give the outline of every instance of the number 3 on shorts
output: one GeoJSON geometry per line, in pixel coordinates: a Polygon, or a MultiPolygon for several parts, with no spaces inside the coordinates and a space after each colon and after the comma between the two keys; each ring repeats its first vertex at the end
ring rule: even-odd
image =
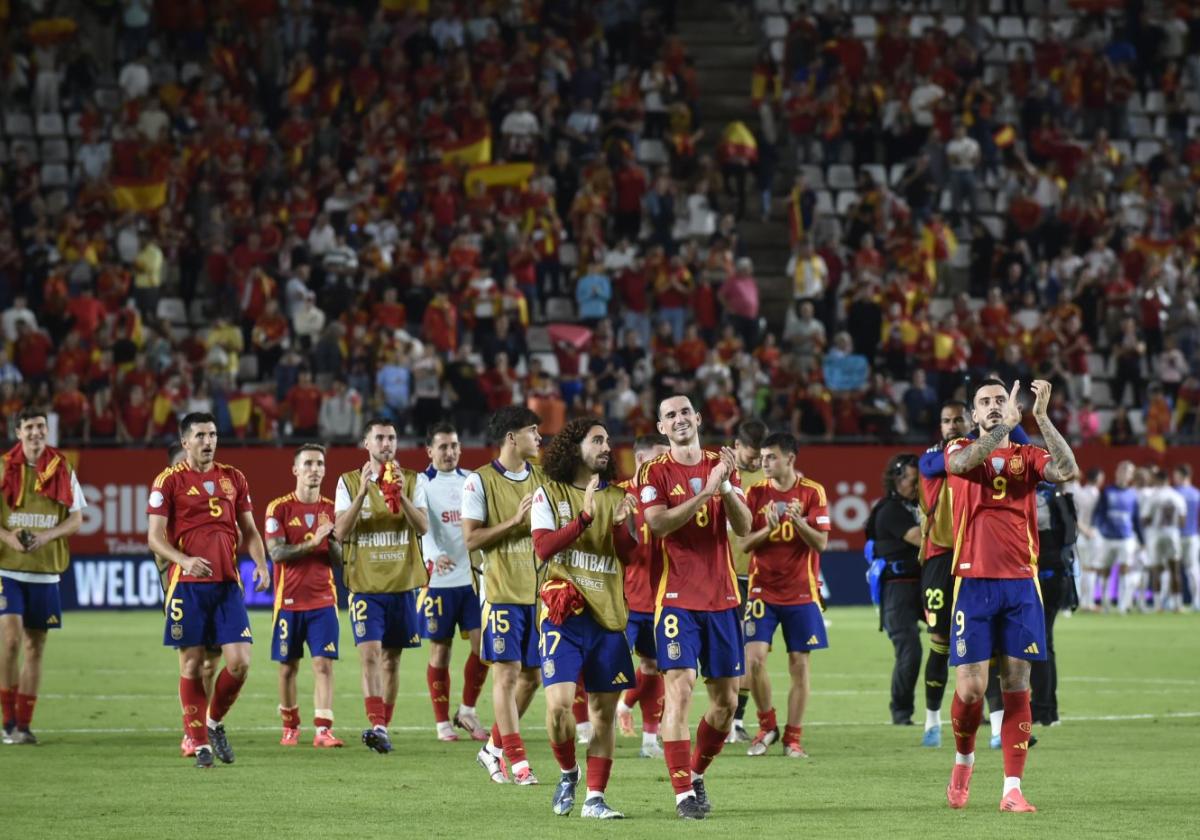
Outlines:
{"type": "Polygon", "coordinates": [[[679,631],[678,624],[678,617],[674,615],[667,615],[663,620],[663,628],[664,636],[669,639],[677,636],[679,631]]]}

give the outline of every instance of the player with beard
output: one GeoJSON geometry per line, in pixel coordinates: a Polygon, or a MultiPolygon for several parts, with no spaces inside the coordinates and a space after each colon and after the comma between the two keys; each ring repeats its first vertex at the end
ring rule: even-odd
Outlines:
{"type": "Polygon", "coordinates": [[[749,533],[751,518],[736,472],[736,459],[732,450],[724,447],[719,453],[704,450],[700,443],[701,418],[685,395],[665,398],[658,406],[658,429],[671,440],[670,452],[646,464],[639,473],[640,497],[646,521],[662,548],[653,560],[652,579],[657,581],[655,637],[659,668],[663,670],[666,690],[662,728],[664,755],[675,794],[677,815],[684,819],[704,819],[711,810],[703,774],[721,750],[732,727],[739,678],[744,674],[744,645],[736,577],[730,550],[728,528],[739,538],[749,533]],[[696,749],[692,753],[689,726],[691,700],[698,672],[704,675],[710,704],[697,728],[696,749]]]}

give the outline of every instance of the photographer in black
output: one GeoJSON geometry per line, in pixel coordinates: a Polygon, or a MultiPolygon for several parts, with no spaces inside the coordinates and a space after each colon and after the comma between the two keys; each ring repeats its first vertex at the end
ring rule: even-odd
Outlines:
{"type": "Polygon", "coordinates": [[[1046,636],[1046,660],[1032,662],[1030,678],[1032,722],[1048,726],[1058,721],[1057,690],[1057,671],[1053,632],[1055,618],[1062,609],[1078,608],[1078,598],[1072,577],[1074,547],[1077,536],[1077,518],[1072,496],[1051,483],[1038,486],[1037,520],[1040,548],[1037,568],[1045,618],[1046,636]]]}
{"type": "Polygon", "coordinates": [[[874,556],[886,562],[882,576],[881,613],[881,628],[886,631],[895,648],[895,661],[892,675],[890,709],[895,725],[912,725],[915,689],[922,661],[921,633],[918,626],[924,616],[920,582],[921,570],[918,558],[921,541],[921,528],[918,504],[919,482],[917,456],[909,454],[900,454],[890,458],[882,479],[884,496],[872,510],[867,526],[867,536],[874,541],[874,556]]]}

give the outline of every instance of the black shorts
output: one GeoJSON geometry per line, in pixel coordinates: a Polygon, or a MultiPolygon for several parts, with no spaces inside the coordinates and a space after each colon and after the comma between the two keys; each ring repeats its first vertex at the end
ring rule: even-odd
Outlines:
{"type": "Polygon", "coordinates": [[[744,607],[749,601],[749,578],[747,577],[738,576],[737,580],[741,601],[741,606],[744,607]]]}
{"type": "Polygon", "coordinates": [[[952,552],[947,552],[928,558],[923,565],[921,574],[922,606],[929,632],[949,638],[951,631],[952,601],[953,601],[952,552]]]}

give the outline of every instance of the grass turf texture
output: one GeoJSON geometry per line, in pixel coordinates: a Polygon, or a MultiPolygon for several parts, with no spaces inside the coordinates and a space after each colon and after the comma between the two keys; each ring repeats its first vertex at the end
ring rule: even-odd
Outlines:
{"type": "MultiPolygon", "coordinates": [[[[1200,752],[1200,616],[1077,616],[1058,622],[1061,727],[1034,727],[1039,742],[1030,755],[1024,788],[1038,815],[1000,814],[1001,753],[989,749],[986,717],[980,733],[971,803],[964,812],[950,812],[943,796],[954,752],[946,694],[942,749],[920,748],[923,696],[918,689],[918,726],[886,725],[891,648],[869,608],[831,608],[831,649],[812,654],[812,695],[803,738],[810,760],[785,760],[777,744],[766,757],[748,758],[743,744],[728,746],[707,775],[714,811],[707,822],[683,825],[676,819],[663,761],[638,759],[639,738],[620,738],[607,799],[629,819],[603,826],[579,819],[584,790],[570,819],[552,816],[549,803],[558,772],[544,732],[544,703],[540,691],[524,721],[526,744],[541,787],[494,786],[474,761],[476,743],[436,741],[424,676],[428,650],[405,652],[390,757],[368,752],[358,740],[364,721],[355,649],[343,620],[342,661],[336,665],[336,730],[348,743],[343,750],[312,749],[311,670],[300,669],[301,746],[278,747],[277,666],[268,660],[268,612],[251,614],[257,642],[249,681],[226,722],[237,763],[201,773],[179,755],[180,726],[175,652],[160,646],[162,620],[158,613],[70,613],[63,630],[52,633],[34,728],[42,743],[35,747],[0,746],[0,820],[5,836],[168,837],[200,831],[211,836],[402,837],[520,837],[709,835],[766,836],[940,836],[967,830],[983,837],[1185,835],[1195,819],[1195,758],[1200,752]]],[[[770,663],[781,726],[786,692],[783,651],[777,647],[770,663]]],[[[456,640],[451,709],[460,697],[465,643],[456,640]]],[[[490,679],[478,704],[482,720],[490,726],[490,679]]],[[[705,706],[698,693],[693,721],[705,706]]],[[[755,730],[752,701],[746,725],[755,730]]]]}

